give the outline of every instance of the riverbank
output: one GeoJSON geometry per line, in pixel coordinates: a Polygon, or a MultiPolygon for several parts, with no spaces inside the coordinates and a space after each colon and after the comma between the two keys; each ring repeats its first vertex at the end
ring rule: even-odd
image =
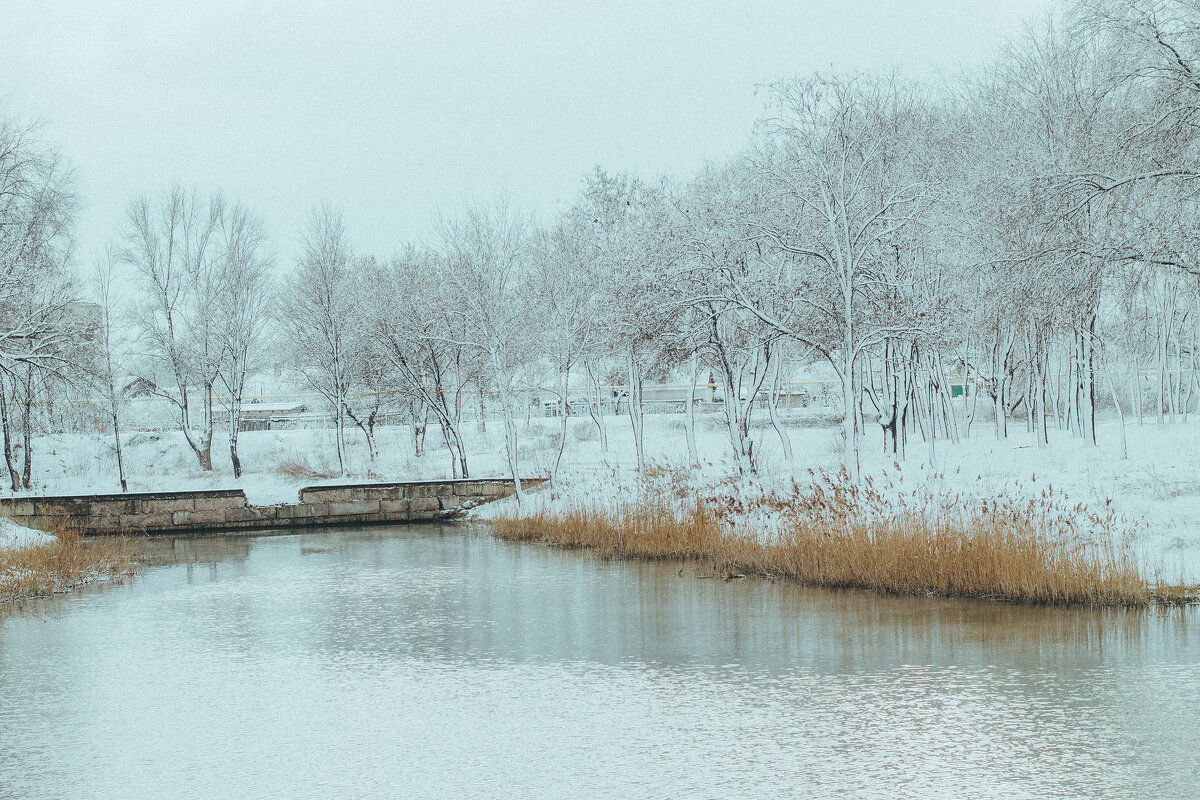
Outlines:
{"type": "Polygon", "coordinates": [[[123,537],[107,537],[97,540],[85,540],[76,533],[63,529],[49,534],[22,528],[5,519],[0,519],[0,603],[62,593],[85,584],[103,581],[123,581],[139,571],[141,566],[134,545],[123,537]]]}
{"type": "Polygon", "coordinates": [[[868,589],[891,594],[980,598],[1029,603],[1138,607],[1194,602],[1200,588],[1168,580],[1160,569],[1145,563],[1135,548],[1136,527],[1110,509],[1098,514],[1048,488],[1032,498],[1004,493],[983,498],[920,487],[907,491],[894,481],[879,487],[869,478],[856,485],[844,472],[815,474],[810,484],[781,491],[730,481],[701,489],[687,470],[650,469],[637,485],[606,499],[602,493],[564,491],[491,514],[494,534],[503,539],[594,549],[617,557],[699,560],[713,576],[731,579],[751,575],[792,579],[809,586],[868,589]]]}
{"type": "MultiPolygon", "coordinates": [[[[906,458],[883,451],[879,429],[870,426],[863,443],[862,471],[879,485],[902,473],[910,490],[922,486],[935,493],[965,492],[977,498],[1007,494],[1031,499],[1048,487],[1094,509],[1114,509],[1132,522],[1138,559],[1159,568],[1170,582],[1200,582],[1200,427],[1200,416],[1168,425],[1127,420],[1127,458],[1122,459],[1119,427],[1114,419],[1097,424],[1097,445],[1072,437],[1068,431],[1050,430],[1050,443],[1042,448],[1015,422],[1007,439],[999,439],[983,412],[967,436],[955,443],[939,439],[934,455],[923,443],[910,442],[906,458]]],[[[202,471],[179,432],[131,432],[126,442],[125,459],[131,491],[243,489],[252,505],[295,503],[303,486],[360,481],[403,481],[450,478],[449,454],[432,426],[422,456],[414,453],[411,428],[390,427],[377,430],[377,455],[372,462],[362,434],[352,430],[346,476],[338,476],[330,430],[274,430],[243,433],[240,446],[245,475],[234,479],[226,449],[214,448],[214,471],[202,471]]],[[[810,471],[835,472],[843,457],[836,415],[827,409],[811,408],[788,412],[780,422],[791,443],[792,457],[785,457],[778,434],[760,419],[752,431],[764,485],[785,492],[793,479],[807,485],[810,471]]],[[[606,418],[607,445],[601,445],[595,424],[587,416],[569,419],[559,481],[570,492],[603,495],[630,491],[636,484],[636,458],[628,417],[606,418]]],[[[110,438],[97,435],[60,434],[35,439],[34,494],[83,494],[116,492],[116,466],[110,438]]],[[[728,435],[721,414],[701,414],[695,419],[699,489],[718,484],[734,473],[728,435]]],[[[518,456],[524,474],[546,475],[558,454],[559,419],[534,417],[519,422],[518,456]]],[[[682,415],[649,415],[645,422],[646,459],[675,467],[692,464],[682,415]]],[[[507,471],[500,425],[489,422],[485,432],[475,423],[463,424],[472,477],[503,476],[507,471]]]]}

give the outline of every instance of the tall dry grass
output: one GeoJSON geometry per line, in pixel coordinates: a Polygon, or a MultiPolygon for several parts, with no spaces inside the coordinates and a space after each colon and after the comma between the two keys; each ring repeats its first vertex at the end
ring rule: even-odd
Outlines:
{"type": "Polygon", "coordinates": [[[136,546],[125,537],[102,537],[86,540],[76,532],[62,527],[52,531],[57,539],[51,543],[0,550],[0,603],[63,592],[80,585],[99,580],[124,580],[140,569],[136,546]]]}
{"type": "Polygon", "coordinates": [[[1137,606],[1193,600],[1195,588],[1170,587],[1147,578],[1140,570],[1129,533],[1114,512],[1096,514],[1068,502],[1049,488],[1027,500],[1007,495],[984,500],[927,491],[882,491],[868,480],[855,485],[845,473],[815,476],[810,486],[746,497],[744,492],[719,490],[703,496],[688,486],[686,475],[658,470],[628,500],[503,517],[494,521],[494,533],[501,538],[594,548],[619,556],[705,560],[718,575],[751,573],[791,578],[810,585],[863,588],[898,594],[990,598],[1035,603],[1137,606]]]}

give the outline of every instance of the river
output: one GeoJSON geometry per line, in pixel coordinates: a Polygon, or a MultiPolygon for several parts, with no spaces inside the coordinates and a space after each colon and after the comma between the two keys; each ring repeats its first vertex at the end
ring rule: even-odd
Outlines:
{"type": "Polygon", "coordinates": [[[703,579],[680,565],[605,561],[590,554],[500,542],[471,525],[352,530],[272,537],[153,540],[145,545],[159,562],[133,582],[0,608],[0,798],[747,797],[1200,798],[1200,616],[1195,609],[1159,613],[1058,609],[806,589],[779,581],[703,579]]]}

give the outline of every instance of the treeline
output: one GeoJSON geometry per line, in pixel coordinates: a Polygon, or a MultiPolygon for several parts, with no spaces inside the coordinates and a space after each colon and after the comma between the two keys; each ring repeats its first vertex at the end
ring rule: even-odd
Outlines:
{"type": "MultiPolygon", "coordinates": [[[[571,208],[551,220],[537,220],[505,201],[481,204],[441,219],[430,242],[400,245],[388,260],[356,252],[335,209],[318,207],[305,231],[300,261],[275,282],[262,222],[241,206],[179,190],[134,202],[111,258],[137,269],[137,361],[169,376],[181,426],[203,467],[211,467],[214,402],[229,408],[228,442],[237,472],[237,418],[247,374],[280,352],[326,400],[336,422],[336,448],[344,469],[346,430],[360,428],[374,453],[374,420],[398,403],[416,420],[435,421],[457,475],[471,472],[462,425],[471,403],[491,402],[502,414],[510,472],[519,473],[516,419],[531,385],[566,391],[586,378],[592,417],[606,443],[600,386],[623,384],[640,466],[644,463],[642,385],[669,375],[692,381],[712,372],[721,388],[732,453],[739,472],[758,470],[750,416],[796,368],[818,360],[830,365],[840,381],[847,469],[858,475],[860,443],[868,430],[880,430],[885,448],[899,453],[918,436],[936,460],[936,441],[966,438],[983,410],[1001,438],[1015,419],[1041,446],[1054,426],[1094,442],[1097,403],[1166,421],[1189,413],[1196,384],[1196,198],[1200,96],[1200,10],[1184,0],[1084,0],[1066,4],[1003,48],[988,66],[930,86],[892,75],[828,74],[783,79],[766,88],[767,108],[740,151],[678,183],[595,169],[571,208]]],[[[4,281],[24,286],[18,263],[65,272],[68,233],[46,231],[43,257],[10,256],[4,233],[4,281]]],[[[8,335],[0,359],[7,397],[21,403],[20,375],[46,369],[8,335]]],[[[42,148],[39,177],[29,185],[52,185],[53,152],[42,148]]],[[[693,460],[697,459],[690,412],[686,431],[693,460]]],[[[792,451],[784,428],[775,424],[786,454],[792,451]]]]}

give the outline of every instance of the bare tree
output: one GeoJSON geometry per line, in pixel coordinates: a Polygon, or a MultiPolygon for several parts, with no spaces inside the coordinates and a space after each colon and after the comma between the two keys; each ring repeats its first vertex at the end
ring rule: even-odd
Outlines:
{"type": "Polygon", "coordinates": [[[481,355],[488,379],[497,392],[504,422],[505,446],[509,470],[519,500],[523,496],[519,472],[516,416],[521,376],[530,363],[530,341],[526,328],[529,319],[528,266],[533,222],[503,199],[490,207],[470,206],[460,216],[443,218],[439,224],[445,280],[454,291],[466,339],[481,355]]]}
{"type": "Polygon", "coordinates": [[[608,350],[624,360],[626,410],[630,420],[639,472],[646,467],[645,429],[643,387],[647,380],[666,373],[681,360],[676,341],[669,334],[675,322],[677,299],[668,294],[671,269],[680,249],[670,230],[672,210],[661,187],[652,187],[627,174],[611,174],[598,167],[586,177],[584,190],[573,212],[590,227],[586,237],[592,279],[602,291],[601,301],[609,327],[608,350]]]}
{"type": "Polygon", "coordinates": [[[414,450],[421,455],[425,424],[417,422],[418,415],[426,419],[430,413],[439,422],[450,456],[452,477],[470,477],[466,446],[461,427],[464,388],[477,368],[478,349],[468,338],[455,289],[443,276],[440,256],[432,252],[410,247],[391,260],[387,268],[377,267],[365,276],[364,287],[369,286],[372,291],[363,295],[364,308],[368,309],[369,334],[379,361],[395,372],[399,388],[413,402],[414,450]]]}
{"type": "Polygon", "coordinates": [[[121,437],[122,422],[124,417],[121,378],[117,365],[118,329],[114,319],[116,311],[116,266],[120,258],[110,249],[94,263],[93,284],[99,308],[99,316],[96,337],[96,364],[93,373],[97,387],[107,403],[113,433],[119,483],[122,492],[128,491],[121,437]]]}
{"type": "Polygon", "coordinates": [[[219,347],[218,376],[225,389],[229,410],[229,446],[234,477],[242,477],[242,467],[238,449],[238,439],[246,380],[261,357],[271,313],[270,271],[272,263],[263,222],[242,204],[235,204],[228,212],[222,224],[222,256],[218,272],[219,299],[216,304],[215,327],[219,347]]]}
{"type": "Polygon", "coordinates": [[[894,78],[821,76],[783,81],[771,86],[771,113],[761,122],[757,160],[774,213],[757,214],[749,220],[764,242],[788,257],[779,275],[787,303],[776,314],[733,284],[743,306],[782,334],[812,346],[827,357],[841,379],[847,469],[856,480],[859,472],[859,403],[862,391],[858,359],[867,348],[913,328],[907,321],[874,317],[867,313],[878,290],[880,268],[899,235],[916,222],[930,201],[930,186],[922,168],[919,135],[929,116],[920,92],[894,78]],[[811,321],[816,311],[817,325],[797,323],[788,317],[811,321]]]}
{"type": "Polygon", "coordinates": [[[341,214],[326,203],[313,210],[301,240],[302,254],[282,295],[280,321],[296,363],[310,386],[324,397],[334,416],[335,446],[340,473],[344,474],[347,466],[346,437],[347,397],[353,376],[354,360],[352,328],[359,324],[360,314],[354,289],[354,257],[341,214]]]}
{"type": "Polygon", "coordinates": [[[568,217],[539,237],[531,258],[529,291],[533,297],[538,349],[554,373],[560,426],[558,444],[550,473],[551,485],[555,485],[567,439],[568,421],[571,412],[569,398],[571,372],[586,355],[596,351],[602,335],[602,295],[595,281],[591,280],[585,265],[587,254],[585,237],[576,221],[568,217]]]}
{"type": "Polygon", "coordinates": [[[777,343],[782,334],[745,308],[727,289],[731,285],[743,287],[772,268],[771,261],[779,258],[773,249],[763,249],[756,228],[746,222],[757,187],[751,165],[743,157],[723,165],[704,168],[676,201],[680,232],[689,256],[675,285],[681,288],[680,305],[691,313],[680,317],[698,329],[697,347],[707,363],[719,370],[724,397],[723,406],[735,464],[739,474],[758,473],[758,463],[750,428],[754,407],[769,375],[778,371],[773,360],[779,349],[777,343]]]}
{"type": "Polygon", "coordinates": [[[150,380],[156,394],[173,404],[178,412],[181,431],[203,470],[212,470],[213,391],[220,354],[214,323],[219,292],[218,270],[222,259],[220,232],[226,212],[223,196],[216,194],[203,201],[196,192],[176,186],[154,201],[145,195],[133,201],[128,208],[122,258],[137,270],[142,299],[135,308],[135,316],[142,333],[150,380]],[[194,411],[192,391],[199,391],[201,408],[198,420],[194,411]],[[164,375],[175,385],[161,386],[164,375]]]}
{"type": "Polygon", "coordinates": [[[73,241],[71,236],[76,200],[72,187],[73,177],[56,150],[38,139],[36,128],[0,116],[0,419],[5,459],[13,490],[31,487],[33,420],[36,402],[53,380],[68,380],[79,364],[78,331],[72,324],[74,291],[67,268],[72,254],[73,241]],[[19,473],[13,461],[14,427],[20,427],[25,461],[19,473]]]}

